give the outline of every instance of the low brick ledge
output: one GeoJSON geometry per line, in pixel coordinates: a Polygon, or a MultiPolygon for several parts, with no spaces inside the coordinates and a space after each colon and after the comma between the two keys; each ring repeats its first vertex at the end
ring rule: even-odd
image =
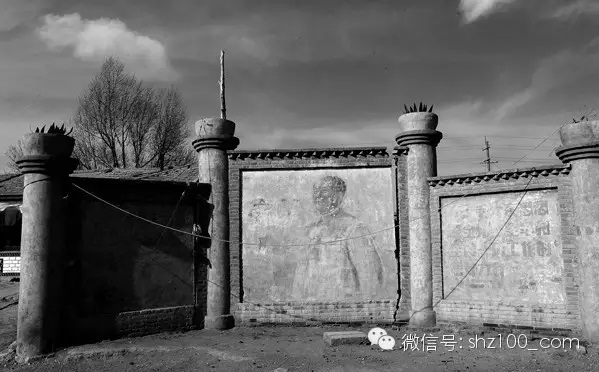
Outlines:
{"type": "Polygon", "coordinates": [[[291,301],[283,302],[261,303],[243,302],[237,302],[235,305],[240,308],[257,307],[257,308],[268,307],[296,307],[300,308],[309,307],[320,307],[324,306],[341,307],[349,307],[357,305],[372,304],[395,304],[396,299],[383,299],[381,300],[365,300],[349,302],[339,301],[324,301],[316,302],[318,301],[295,302],[291,301]]]}
{"type": "Polygon", "coordinates": [[[284,327],[350,327],[354,328],[361,327],[367,327],[371,328],[378,327],[399,326],[408,323],[396,322],[390,319],[388,320],[374,320],[370,319],[366,320],[329,321],[323,320],[310,320],[286,322],[266,321],[260,321],[256,318],[246,319],[236,318],[236,326],[239,327],[249,328],[264,327],[275,327],[277,328],[284,327]]]}
{"type": "Polygon", "coordinates": [[[520,325],[522,324],[503,323],[475,322],[458,321],[450,320],[437,320],[437,325],[443,327],[462,327],[467,329],[479,327],[488,328],[494,330],[518,330],[536,332],[563,332],[572,333],[579,332],[580,328],[572,327],[568,328],[562,327],[540,326],[520,325]]]}
{"type": "Polygon", "coordinates": [[[554,175],[564,174],[569,174],[571,169],[571,164],[565,165],[560,165],[541,166],[508,170],[503,170],[495,172],[484,172],[445,176],[431,177],[427,180],[431,187],[459,184],[487,182],[491,180],[503,180],[554,175]]]}
{"type": "Polygon", "coordinates": [[[136,337],[164,332],[181,331],[187,331],[195,328],[193,320],[195,314],[194,305],[183,305],[181,306],[147,309],[134,311],[122,312],[116,315],[117,332],[120,337],[136,337]]]}
{"type": "Polygon", "coordinates": [[[259,150],[242,150],[230,151],[228,155],[231,160],[260,159],[301,159],[305,158],[310,159],[323,159],[333,157],[347,157],[351,156],[356,157],[389,157],[386,147],[346,147],[342,148],[319,148],[297,149],[281,149],[259,150]]]}

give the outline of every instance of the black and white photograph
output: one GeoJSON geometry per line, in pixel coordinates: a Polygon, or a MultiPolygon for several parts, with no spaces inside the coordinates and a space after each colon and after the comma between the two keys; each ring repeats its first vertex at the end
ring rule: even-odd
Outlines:
{"type": "Polygon", "coordinates": [[[13,372],[212,371],[313,372],[396,371],[599,371],[599,0],[251,0],[191,1],[0,0],[0,370],[13,372]]]}

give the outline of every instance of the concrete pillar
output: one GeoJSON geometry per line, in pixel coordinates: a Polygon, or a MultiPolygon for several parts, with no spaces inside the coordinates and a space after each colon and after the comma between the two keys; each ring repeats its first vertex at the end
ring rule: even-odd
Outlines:
{"type": "Polygon", "coordinates": [[[230,312],[230,268],[229,233],[229,210],[228,159],[227,150],[233,150],[239,145],[239,139],[234,137],[235,123],[226,119],[214,118],[208,118],[196,122],[195,127],[197,138],[193,141],[193,145],[198,154],[199,176],[199,182],[212,184],[212,191],[209,202],[214,205],[213,214],[209,229],[209,233],[212,238],[212,242],[209,251],[209,257],[212,267],[208,271],[207,298],[207,315],[204,322],[205,329],[229,329],[234,327],[234,319],[230,312]]]}
{"type": "Polygon", "coordinates": [[[565,124],[560,130],[562,146],[556,149],[556,154],[562,162],[571,164],[570,176],[572,184],[573,206],[573,223],[575,227],[576,236],[575,241],[579,256],[579,295],[583,335],[589,342],[599,342],[599,180],[599,121],[565,124]]]}
{"type": "Polygon", "coordinates": [[[33,133],[24,136],[24,155],[16,162],[24,176],[20,285],[18,309],[16,354],[18,361],[25,362],[33,357],[53,352],[57,338],[62,282],[62,257],[66,243],[67,193],[68,175],[76,168],[77,160],[70,157],[74,146],[74,138],[65,135],[33,133]]]}
{"type": "Polygon", "coordinates": [[[419,112],[401,115],[398,120],[401,131],[396,137],[396,141],[399,146],[407,148],[407,169],[408,217],[410,222],[409,228],[410,272],[410,286],[411,308],[409,326],[416,328],[434,327],[436,323],[436,317],[433,307],[431,228],[430,216],[429,187],[427,179],[437,175],[436,147],[442,137],[441,133],[435,130],[438,123],[438,118],[436,114],[419,112]]]}

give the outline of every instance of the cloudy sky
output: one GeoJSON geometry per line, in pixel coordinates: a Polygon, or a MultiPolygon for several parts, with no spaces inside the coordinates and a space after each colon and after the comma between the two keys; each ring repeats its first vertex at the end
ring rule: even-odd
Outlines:
{"type": "MultiPolygon", "coordinates": [[[[176,85],[182,92],[193,124],[197,119],[219,115],[219,50],[226,50],[228,117],[237,123],[242,149],[393,145],[402,104],[420,100],[435,106],[445,138],[439,148],[439,174],[482,171],[484,136],[490,141],[494,169],[560,163],[551,152],[559,141],[555,130],[585,110],[599,107],[599,1],[595,0],[270,0],[174,1],[0,0],[0,155],[32,127],[46,123],[67,121],[76,108],[77,100],[105,58],[113,54],[122,60],[128,70],[152,85],[176,85]]],[[[0,170],[4,169],[6,158],[0,156],[0,170]]]]}

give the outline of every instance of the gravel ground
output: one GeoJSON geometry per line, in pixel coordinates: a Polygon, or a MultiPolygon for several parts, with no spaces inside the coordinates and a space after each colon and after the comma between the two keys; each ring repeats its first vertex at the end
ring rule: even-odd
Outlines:
{"type": "MultiPolygon", "coordinates": [[[[412,350],[414,344],[404,343],[406,351],[401,344],[414,334],[406,329],[385,329],[397,342],[394,350],[384,351],[377,345],[343,345],[335,347],[326,346],[323,341],[323,332],[357,330],[367,333],[370,327],[335,327],[240,327],[226,331],[215,331],[203,330],[184,333],[164,334],[106,342],[70,348],[58,352],[52,357],[23,365],[17,364],[11,361],[0,363],[0,369],[7,371],[83,371],[87,372],[120,371],[344,371],[599,371],[599,349],[591,345],[581,348],[540,348],[540,336],[527,333],[503,332],[501,348],[497,331],[486,329],[449,327],[433,333],[439,339],[428,338],[429,351],[424,351],[422,341],[418,346],[418,350],[412,350]],[[457,343],[453,347],[442,343],[443,339],[453,337],[457,343]],[[475,337],[487,339],[485,348],[480,340],[477,347],[472,346],[475,337]],[[521,348],[512,345],[520,334],[521,348]],[[491,338],[495,339],[493,345],[488,345],[491,338]]],[[[0,351],[4,349],[16,339],[16,306],[12,305],[0,310],[0,351]]],[[[15,299],[0,297],[0,309],[15,299]]],[[[562,336],[551,336],[561,341],[562,336]]]]}

